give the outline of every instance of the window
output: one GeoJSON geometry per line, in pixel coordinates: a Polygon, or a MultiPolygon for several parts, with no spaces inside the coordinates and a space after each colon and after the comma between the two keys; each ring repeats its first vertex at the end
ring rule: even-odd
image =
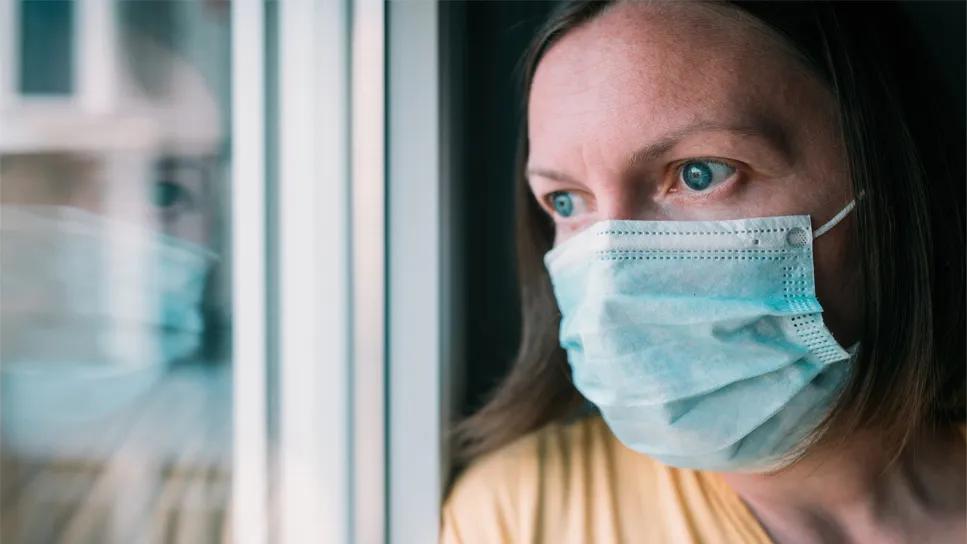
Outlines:
{"type": "Polygon", "coordinates": [[[434,3],[333,2],[162,2],[9,0],[0,3],[0,485],[0,536],[4,542],[410,542],[435,540],[444,469],[441,463],[448,334],[447,188],[440,178],[437,7],[434,3]]]}

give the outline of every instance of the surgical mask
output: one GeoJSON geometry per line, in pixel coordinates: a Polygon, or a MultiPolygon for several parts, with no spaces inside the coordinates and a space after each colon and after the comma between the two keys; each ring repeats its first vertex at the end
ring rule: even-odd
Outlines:
{"type": "Polygon", "coordinates": [[[77,208],[54,206],[5,206],[0,207],[0,293],[4,365],[43,360],[47,362],[90,363],[97,366],[134,366],[172,360],[187,355],[198,346],[203,326],[200,304],[208,269],[215,256],[207,249],[136,225],[109,219],[77,208]]]}
{"type": "Polygon", "coordinates": [[[2,205],[0,209],[0,364],[2,379],[4,438],[8,446],[47,440],[118,411],[152,386],[165,370],[165,363],[192,355],[199,348],[203,331],[201,303],[206,277],[215,255],[205,248],[132,224],[110,219],[71,207],[2,205]]]}
{"type": "Polygon", "coordinates": [[[626,446],[673,466],[720,471],[751,471],[776,469],[790,462],[829,411],[848,375],[850,354],[838,344],[824,324],[815,291],[812,241],[841,221],[854,208],[852,202],[813,234],[809,215],[786,216],[720,221],[652,221],[612,220],[599,222],[547,253],[545,259],[561,314],[560,345],[566,350],[575,387],[597,407],[613,432],[626,446]]]}

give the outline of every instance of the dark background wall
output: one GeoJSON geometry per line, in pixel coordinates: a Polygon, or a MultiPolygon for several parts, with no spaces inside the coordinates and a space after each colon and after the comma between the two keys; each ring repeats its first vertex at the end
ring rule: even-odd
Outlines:
{"type": "Polygon", "coordinates": [[[469,414],[481,405],[486,395],[505,373],[516,352],[520,322],[514,264],[514,165],[522,103],[518,65],[529,40],[555,4],[549,1],[450,1],[441,3],[441,59],[444,73],[441,94],[444,111],[444,167],[448,173],[454,237],[450,245],[457,267],[453,291],[461,322],[455,343],[454,361],[463,366],[455,384],[456,417],[469,414]]]}

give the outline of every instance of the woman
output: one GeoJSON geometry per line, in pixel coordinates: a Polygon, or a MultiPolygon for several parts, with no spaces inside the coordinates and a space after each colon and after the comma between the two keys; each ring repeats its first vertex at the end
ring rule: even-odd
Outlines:
{"type": "Polygon", "coordinates": [[[526,111],[521,153],[519,247],[525,333],[517,363],[488,405],[461,426],[458,435],[470,464],[452,488],[443,512],[443,542],[965,542],[964,331],[963,110],[947,110],[936,78],[892,5],[582,2],[565,4],[539,34],[530,51],[525,75],[526,111]]]}

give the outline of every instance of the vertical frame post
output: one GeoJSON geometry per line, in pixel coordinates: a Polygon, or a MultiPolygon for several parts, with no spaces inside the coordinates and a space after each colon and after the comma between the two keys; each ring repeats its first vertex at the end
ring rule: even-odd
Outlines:
{"type": "Polygon", "coordinates": [[[233,476],[231,512],[233,541],[243,544],[265,544],[268,538],[267,389],[266,382],[267,360],[266,202],[264,93],[265,89],[264,64],[264,6],[262,0],[244,0],[232,4],[232,205],[231,209],[233,332],[233,476]]]}

